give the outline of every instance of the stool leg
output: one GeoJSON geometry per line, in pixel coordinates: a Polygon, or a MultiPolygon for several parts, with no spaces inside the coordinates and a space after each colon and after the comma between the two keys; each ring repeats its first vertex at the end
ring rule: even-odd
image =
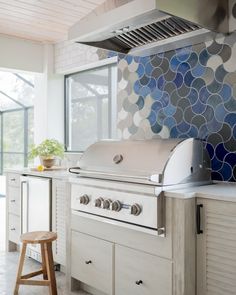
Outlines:
{"type": "Polygon", "coordinates": [[[49,288],[50,292],[50,295],[57,295],[57,289],[55,276],[54,267],[53,257],[52,248],[52,244],[50,241],[49,243],[45,243],[44,245],[46,261],[46,265],[48,277],[48,279],[50,282],[49,288]]]}
{"type": "Polygon", "coordinates": [[[41,249],[42,265],[43,275],[43,279],[46,280],[48,279],[46,264],[45,252],[44,245],[45,244],[41,243],[41,249]]]}
{"type": "Polygon", "coordinates": [[[18,295],[19,287],[19,282],[21,278],[22,274],[23,267],[24,263],[25,256],[27,244],[25,243],[23,243],[21,252],[20,257],[18,269],[16,281],[14,292],[14,295],[18,295]]]}

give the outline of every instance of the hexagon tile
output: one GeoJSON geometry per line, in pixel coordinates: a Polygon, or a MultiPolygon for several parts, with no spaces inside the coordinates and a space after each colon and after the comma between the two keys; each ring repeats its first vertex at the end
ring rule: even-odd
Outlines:
{"type": "Polygon", "coordinates": [[[236,34],[231,35],[214,41],[163,53],[148,57],[136,57],[119,55],[118,70],[118,130],[121,138],[130,138],[145,139],[159,137],[185,138],[192,137],[199,138],[204,140],[211,158],[213,180],[236,181],[236,34]]]}

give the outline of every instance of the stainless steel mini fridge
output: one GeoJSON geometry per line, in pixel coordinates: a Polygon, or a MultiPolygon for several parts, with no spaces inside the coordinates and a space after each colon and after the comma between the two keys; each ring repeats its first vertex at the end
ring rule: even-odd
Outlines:
{"type": "MultiPolygon", "coordinates": [[[[52,213],[51,206],[52,202],[51,195],[51,179],[47,178],[30,176],[22,176],[21,179],[21,231],[22,233],[34,231],[50,231],[52,226],[52,213]]],[[[27,255],[32,258],[41,262],[40,245],[30,245],[27,248],[27,255]]]]}

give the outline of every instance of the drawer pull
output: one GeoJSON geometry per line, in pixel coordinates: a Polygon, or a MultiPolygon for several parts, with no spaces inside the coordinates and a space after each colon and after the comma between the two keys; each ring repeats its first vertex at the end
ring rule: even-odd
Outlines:
{"type": "Polygon", "coordinates": [[[9,201],[12,203],[17,202],[15,201],[17,200],[13,199],[9,201]]]}
{"type": "Polygon", "coordinates": [[[14,228],[9,229],[12,231],[13,231],[17,230],[14,228]]]}
{"type": "Polygon", "coordinates": [[[139,280],[135,282],[137,284],[135,285],[139,285],[143,284],[143,281],[142,280],[139,280]]]}
{"type": "Polygon", "coordinates": [[[89,265],[87,264],[92,264],[92,261],[90,260],[86,261],[85,260],[85,264],[89,265]]]}
{"type": "Polygon", "coordinates": [[[9,179],[12,181],[16,181],[16,179],[14,178],[9,179]]]}

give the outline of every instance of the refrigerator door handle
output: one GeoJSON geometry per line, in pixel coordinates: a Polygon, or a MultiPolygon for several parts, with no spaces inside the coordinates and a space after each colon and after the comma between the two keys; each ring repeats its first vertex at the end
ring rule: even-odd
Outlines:
{"type": "Polygon", "coordinates": [[[28,208],[29,196],[29,192],[28,185],[29,185],[27,180],[23,180],[25,181],[21,181],[21,234],[22,234],[28,231],[28,225],[29,217],[28,208]],[[25,186],[25,190],[24,188],[25,186]]]}

